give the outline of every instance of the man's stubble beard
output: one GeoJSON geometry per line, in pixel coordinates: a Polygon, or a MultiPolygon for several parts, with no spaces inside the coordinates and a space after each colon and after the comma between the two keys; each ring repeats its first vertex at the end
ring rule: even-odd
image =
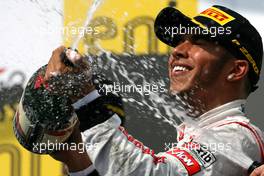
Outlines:
{"type": "Polygon", "coordinates": [[[226,58],[220,58],[214,65],[212,69],[213,70],[215,74],[209,73],[208,72],[209,78],[205,81],[200,79],[200,75],[196,76],[196,77],[192,86],[187,90],[182,91],[180,92],[176,92],[170,91],[170,93],[174,96],[176,96],[177,105],[181,106],[181,109],[184,109],[186,115],[192,118],[197,118],[209,110],[210,110],[210,98],[213,96],[211,95],[216,93],[216,90],[210,85],[215,85],[217,80],[220,75],[216,73],[218,73],[222,70],[226,63],[228,59],[226,58]]]}
{"type": "Polygon", "coordinates": [[[176,104],[182,108],[185,112],[186,116],[193,118],[197,118],[201,115],[206,112],[206,106],[201,96],[196,95],[206,91],[198,85],[197,80],[194,85],[191,89],[181,92],[171,92],[174,97],[175,95],[177,103],[176,104]]]}

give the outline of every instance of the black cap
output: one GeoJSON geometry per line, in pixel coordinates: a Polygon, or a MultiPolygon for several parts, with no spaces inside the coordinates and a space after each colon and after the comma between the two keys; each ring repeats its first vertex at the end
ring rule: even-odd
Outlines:
{"type": "Polygon", "coordinates": [[[252,90],[256,89],[256,85],[259,79],[262,62],[263,54],[263,48],[262,39],[260,35],[253,25],[251,25],[249,21],[241,15],[227,8],[222,6],[214,5],[192,18],[188,17],[175,8],[169,7],[164,8],[157,16],[155,22],[154,27],[156,35],[161,41],[170,46],[175,47],[182,38],[187,34],[195,35],[199,35],[210,40],[217,41],[226,49],[236,57],[239,59],[246,59],[249,63],[250,67],[249,72],[249,78],[252,86],[252,90]]]}

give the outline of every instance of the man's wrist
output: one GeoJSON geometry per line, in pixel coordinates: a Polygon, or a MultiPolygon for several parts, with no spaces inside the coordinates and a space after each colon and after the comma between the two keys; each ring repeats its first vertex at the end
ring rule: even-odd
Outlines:
{"type": "Polygon", "coordinates": [[[85,151],[84,153],[80,153],[72,155],[73,156],[68,159],[70,160],[65,161],[65,164],[68,166],[69,172],[78,172],[83,170],[87,168],[92,165],[92,163],[87,153],[85,151]]]}

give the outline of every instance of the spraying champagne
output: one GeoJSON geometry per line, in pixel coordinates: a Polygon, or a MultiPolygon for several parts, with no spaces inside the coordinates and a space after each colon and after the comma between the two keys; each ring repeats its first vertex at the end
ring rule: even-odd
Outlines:
{"type": "Polygon", "coordinates": [[[60,47],[54,51],[49,63],[37,70],[28,82],[22,96],[15,116],[13,125],[15,134],[20,144],[30,151],[35,153],[44,154],[54,152],[49,146],[64,142],[68,139],[78,121],[77,116],[72,106],[73,103],[80,98],[94,89],[91,79],[92,75],[92,71],[91,66],[85,57],[82,57],[77,50],[67,49],[60,47]],[[59,54],[60,54],[60,57],[54,57],[59,54]],[[60,58],[59,60],[55,58],[60,58]]]}

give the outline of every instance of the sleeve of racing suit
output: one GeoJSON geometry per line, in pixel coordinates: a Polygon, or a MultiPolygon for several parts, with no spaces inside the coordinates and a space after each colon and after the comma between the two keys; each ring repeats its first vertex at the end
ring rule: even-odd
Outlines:
{"type": "Polygon", "coordinates": [[[115,176],[133,175],[137,176],[139,175],[146,176],[150,175],[155,176],[164,176],[168,175],[177,176],[193,175],[200,171],[200,165],[192,155],[184,150],[180,150],[176,153],[168,152],[160,153],[156,155],[152,150],[146,147],[140,142],[127,133],[123,127],[120,128],[121,120],[115,113],[112,117],[103,123],[97,125],[83,132],[82,135],[84,142],[88,147],[86,147],[87,152],[95,168],[99,173],[101,175],[117,175],[115,176]]]}
{"type": "Polygon", "coordinates": [[[168,175],[175,176],[197,175],[201,176],[206,175],[220,176],[225,175],[247,175],[246,169],[241,165],[240,160],[243,160],[244,156],[253,160],[260,160],[259,158],[260,152],[250,131],[242,126],[237,124],[230,124],[212,129],[209,132],[217,134],[217,141],[214,137],[210,138],[205,137],[206,139],[200,138],[198,143],[192,142],[190,146],[186,146],[182,148],[175,148],[167,152],[163,152],[156,155],[152,150],[146,147],[140,142],[127,133],[124,128],[120,126],[121,121],[117,115],[113,115],[110,119],[87,130],[82,133],[83,140],[87,145],[87,152],[93,164],[93,167],[98,171],[100,175],[115,175],[146,176],[150,175],[155,176],[164,176],[168,175]],[[208,144],[208,146],[196,148],[200,145],[200,143],[208,144]],[[235,134],[235,137],[230,137],[230,134],[235,134]],[[213,150],[221,150],[220,153],[213,150]]]}
{"type": "MultiPolygon", "coordinates": [[[[127,133],[123,127],[120,127],[121,122],[120,118],[124,119],[115,113],[112,117],[105,121],[90,128],[82,129],[82,136],[88,154],[93,164],[94,165],[81,171],[74,173],[70,173],[71,176],[85,176],[90,174],[94,170],[98,171],[100,175],[145,175],[143,176],[152,175],[176,175],[174,176],[181,175],[181,176],[188,175],[192,175],[200,170],[200,167],[198,163],[191,154],[185,151],[178,151],[178,154],[168,152],[160,153],[156,155],[153,150],[146,147],[140,142],[127,133]]],[[[79,111],[83,106],[92,102],[92,104],[100,104],[104,96],[102,96],[95,90],[74,104],[76,111],[79,111]]],[[[89,114],[85,110],[85,113],[78,113],[82,116],[89,114]]],[[[87,109],[95,109],[90,107],[87,109]]],[[[84,116],[80,121],[85,118],[84,116]]]]}

